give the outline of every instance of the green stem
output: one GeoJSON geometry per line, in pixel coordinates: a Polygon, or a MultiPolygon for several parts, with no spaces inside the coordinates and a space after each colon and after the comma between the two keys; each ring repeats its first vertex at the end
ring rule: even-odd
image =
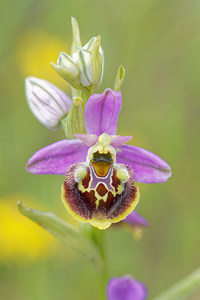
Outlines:
{"type": "Polygon", "coordinates": [[[98,272],[99,280],[100,284],[99,285],[99,300],[106,300],[105,296],[107,277],[107,270],[106,261],[105,246],[105,242],[104,238],[105,232],[95,228],[92,228],[92,238],[94,243],[95,243],[99,250],[102,258],[103,263],[102,263],[101,267],[98,272]]]}
{"type": "Polygon", "coordinates": [[[168,289],[163,293],[159,296],[154,299],[155,300],[182,300],[184,299],[191,294],[194,290],[200,286],[200,269],[197,269],[196,271],[191,274],[174,285],[168,289]]]}

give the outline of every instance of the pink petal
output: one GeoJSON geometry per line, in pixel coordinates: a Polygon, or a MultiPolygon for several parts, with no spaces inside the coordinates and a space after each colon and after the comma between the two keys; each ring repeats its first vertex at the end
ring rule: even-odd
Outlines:
{"type": "Polygon", "coordinates": [[[65,139],[45,147],[37,151],[28,161],[25,169],[31,173],[38,174],[53,174],[64,175],[71,164],[85,161],[87,156],[88,148],[85,144],[78,140],[69,140],[65,139]]]}
{"type": "Polygon", "coordinates": [[[119,113],[121,109],[122,101],[120,92],[117,92],[110,89],[106,89],[102,94],[94,94],[90,96],[86,104],[85,109],[86,131],[87,129],[88,134],[93,134],[100,135],[105,132],[110,135],[116,135],[117,124],[119,113]]]}
{"type": "Polygon", "coordinates": [[[120,152],[117,153],[117,163],[121,163],[129,165],[133,169],[134,173],[134,177],[135,181],[143,183],[159,183],[167,181],[172,174],[170,166],[166,162],[156,155],[144,149],[135,146],[127,145],[123,145],[118,148],[120,152]]]}

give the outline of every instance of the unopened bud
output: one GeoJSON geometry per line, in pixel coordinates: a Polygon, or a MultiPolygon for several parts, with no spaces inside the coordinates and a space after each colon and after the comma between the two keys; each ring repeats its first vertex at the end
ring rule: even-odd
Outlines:
{"type": "Polygon", "coordinates": [[[84,115],[82,107],[83,99],[80,97],[73,97],[72,99],[73,101],[69,112],[68,115],[61,120],[62,126],[65,132],[67,138],[75,138],[74,134],[78,133],[83,134],[81,133],[85,133],[85,122],[84,115]]]}
{"type": "Polygon", "coordinates": [[[103,75],[104,65],[104,56],[103,51],[100,45],[100,37],[94,37],[83,47],[77,47],[76,50],[73,54],[73,60],[77,65],[79,69],[80,73],[80,83],[85,87],[89,87],[93,88],[93,93],[97,90],[101,83],[103,75]]]}
{"type": "Polygon", "coordinates": [[[120,67],[119,67],[117,75],[115,81],[113,90],[114,89],[116,91],[121,91],[123,82],[124,81],[125,73],[125,69],[121,64],[120,67]]]}
{"type": "Polygon", "coordinates": [[[67,114],[70,109],[72,102],[71,98],[67,95],[61,90],[49,82],[45,80],[34,77],[29,77],[25,79],[25,91],[28,104],[32,112],[39,121],[45,126],[49,129],[54,130],[58,127],[59,121],[67,114]]]}
{"type": "Polygon", "coordinates": [[[75,88],[79,88],[81,87],[79,77],[79,70],[77,66],[74,62],[70,56],[63,52],[62,51],[59,55],[57,62],[57,65],[53,63],[51,63],[51,64],[54,69],[61,77],[67,81],[75,88]]]}
{"type": "Polygon", "coordinates": [[[83,90],[86,88],[91,92],[91,94],[96,92],[100,85],[102,81],[103,74],[104,68],[104,56],[103,51],[100,44],[100,36],[96,37],[92,37],[86,45],[82,47],[81,44],[79,29],[78,24],[75,18],[72,18],[72,28],[73,38],[71,52],[71,56],[70,56],[63,52],[60,53],[58,59],[57,64],[51,63],[52,66],[61,77],[70,83],[73,88],[83,90]]]}

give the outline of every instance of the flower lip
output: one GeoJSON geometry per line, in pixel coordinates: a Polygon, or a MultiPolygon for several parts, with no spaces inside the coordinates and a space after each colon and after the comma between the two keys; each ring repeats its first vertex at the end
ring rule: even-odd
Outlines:
{"type": "Polygon", "coordinates": [[[67,172],[65,181],[62,188],[62,200],[65,207],[72,216],[79,221],[84,223],[88,223],[101,229],[107,229],[112,223],[116,223],[126,218],[127,215],[131,213],[136,206],[139,200],[139,191],[138,187],[134,186],[132,171],[129,167],[116,165],[109,168],[108,172],[102,176],[98,176],[92,166],[86,163],[79,163],[71,166],[67,172]],[[126,178],[126,182],[123,181],[124,174],[129,174],[126,178]],[[118,170],[121,169],[121,176],[118,176],[118,170]]]}

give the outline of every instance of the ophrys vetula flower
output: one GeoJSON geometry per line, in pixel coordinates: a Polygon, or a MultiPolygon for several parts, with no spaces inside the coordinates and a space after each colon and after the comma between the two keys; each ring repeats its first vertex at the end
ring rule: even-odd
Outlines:
{"type": "Polygon", "coordinates": [[[28,171],[35,174],[54,174],[67,175],[62,188],[62,199],[69,213],[76,219],[82,222],[87,222],[101,229],[105,229],[113,223],[121,221],[131,213],[139,201],[139,191],[134,182],[152,183],[165,182],[171,175],[171,170],[169,165],[155,154],[141,148],[129,145],[123,145],[133,137],[127,136],[116,136],[117,122],[122,103],[120,92],[116,92],[110,89],[106,89],[102,94],[93,94],[88,100],[85,107],[85,119],[87,134],[76,134],[77,139],[67,140],[63,140],[48,146],[36,152],[29,160],[27,166],[28,171]]]}

